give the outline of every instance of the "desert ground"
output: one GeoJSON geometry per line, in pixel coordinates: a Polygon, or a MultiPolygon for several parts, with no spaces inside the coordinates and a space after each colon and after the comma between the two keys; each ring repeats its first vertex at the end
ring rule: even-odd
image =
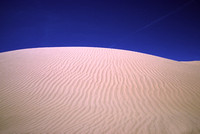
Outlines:
{"type": "Polygon", "coordinates": [[[24,49],[0,53],[0,134],[22,134],[26,133],[37,134],[41,133],[58,134],[160,134],[200,134],[200,61],[183,62],[171,60],[155,56],[142,53],[125,50],[104,48],[86,47],[49,47],[45,48],[38,48],[24,49]]]}

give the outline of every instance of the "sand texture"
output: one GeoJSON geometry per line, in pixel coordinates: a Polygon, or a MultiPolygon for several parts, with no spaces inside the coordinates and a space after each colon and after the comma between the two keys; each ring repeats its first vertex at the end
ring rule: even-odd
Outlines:
{"type": "Polygon", "coordinates": [[[18,50],[0,53],[0,134],[23,134],[27,133],[36,134],[43,133],[58,134],[153,134],[200,134],[200,61],[190,62],[180,62],[145,54],[130,51],[104,48],[74,47],[61,47],[59,48],[39,48],[18,50]]]}

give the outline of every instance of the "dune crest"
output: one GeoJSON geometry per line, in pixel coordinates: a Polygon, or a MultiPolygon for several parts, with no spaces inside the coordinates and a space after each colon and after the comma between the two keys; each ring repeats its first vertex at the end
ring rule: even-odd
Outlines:
{"type": "Polygon", "coordinates": [[[61,47],[59,48],[44,48],[26,49],[0,53],[0,133],[6,134],[9,133],[49,133],[84,134],[88,133],[95,134],[193,134],[200,134],[200,79],[199,62],[179,62],[145,54],[130,51],[104,48],[74,47],[61,47]]]}

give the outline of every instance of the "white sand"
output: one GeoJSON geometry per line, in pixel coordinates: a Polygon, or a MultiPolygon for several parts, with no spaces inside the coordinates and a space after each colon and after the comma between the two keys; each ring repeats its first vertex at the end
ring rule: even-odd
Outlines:
{"type": "Polygon", "coordinates": [[[70,47],[64,48],[45,48],[27,49],[0,53],[0,134],[26,133],[39,134],[37,133],[74,134],[74,133],[81,134],[182,134],[200,134],[200,61],[192,62],[179,62],[145,54],[130,51],[102,48],[70,47]]]}

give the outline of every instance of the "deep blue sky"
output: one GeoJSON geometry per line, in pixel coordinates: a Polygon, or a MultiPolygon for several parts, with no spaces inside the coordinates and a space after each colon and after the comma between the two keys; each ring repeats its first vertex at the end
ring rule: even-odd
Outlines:
{"type": "Polygon", "coordinates": [[[55,0],[0,0],[0,52],[25,48],[65,46],[81,46],[104,47],[116,48],[129,50],[146,53],[171,59],[180,61],[195,60],[200,60],[200,0],[133,0],[129,1],[125,0],[55,0]]]}

